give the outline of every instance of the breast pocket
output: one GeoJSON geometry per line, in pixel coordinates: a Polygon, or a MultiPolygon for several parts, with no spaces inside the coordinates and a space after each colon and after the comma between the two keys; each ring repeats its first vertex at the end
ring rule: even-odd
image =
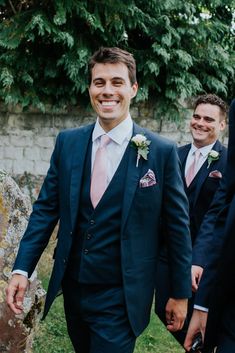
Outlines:
{"type": "Polygon", "coordinates": [[[133,202],[133,207],[137,207],[138,209],[149,210],[147,211],[154,210],[154,209],[161,199],[161,195],[158,183],[154,185],[149,187],[140,188],[140,186],[136,191],[135,196],[133,202]]]}
{"type": "Polygon", "coordinates": [[[159,188],[158,184],[154,184],[154,185],[146,187],[138,187],[137,192],[136,190],[137,195],[139,192],[140,196],[141,194],[145,195],[145,194],[158,192],[159,188]]]}

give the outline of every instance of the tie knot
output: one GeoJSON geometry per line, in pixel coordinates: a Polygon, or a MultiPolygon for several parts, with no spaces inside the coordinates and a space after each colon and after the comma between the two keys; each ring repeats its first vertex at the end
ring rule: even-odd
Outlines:
{"type": "Polygon", "coordinates": [[[101,136],[100,144],[100,148],[102,148],[108,145],[108,144],[111,140],[109,136],[105,134],[101,136]]]}

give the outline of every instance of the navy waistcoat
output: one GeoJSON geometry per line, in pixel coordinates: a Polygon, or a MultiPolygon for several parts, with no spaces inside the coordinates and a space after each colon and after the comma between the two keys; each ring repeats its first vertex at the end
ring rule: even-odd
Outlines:
{"type": "Polygon", "coordinates": [[[95,209],[93,207],[91,203],[90,196],[91,166],[91,158],[92,142],[90,141],[88,148],[84,165],[84,169],[77,221],[77,230],[75,235],[69,260],[67,274],[81,283],[92,284],[122,284],[120,244],[121,214],[122,213],[123,193],[125,182],[130,147],[128,146],[120,163],[102,198],[95,209]]]}

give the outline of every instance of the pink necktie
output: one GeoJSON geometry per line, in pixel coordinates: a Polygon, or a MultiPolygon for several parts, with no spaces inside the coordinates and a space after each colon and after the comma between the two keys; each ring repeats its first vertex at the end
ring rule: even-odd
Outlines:
{"type": "Polygon", "coordinates": [[[194,178],[196,174],[196,169],[197,165],[201,152],[197,149],[194,153],[194,159],[192,163],[189,167],[185,178],[186,182],[186,185],[189,186],[194,178]]]}
{"type": "Polygon", "coordinates": [[[92,204],[94,208],[96,207],[107,187],[107,154],[106,147],[111,140],[107,135],[102,135],[101,138],[100,145],[96,152],[91,180],[90,195],[92,204]]]}

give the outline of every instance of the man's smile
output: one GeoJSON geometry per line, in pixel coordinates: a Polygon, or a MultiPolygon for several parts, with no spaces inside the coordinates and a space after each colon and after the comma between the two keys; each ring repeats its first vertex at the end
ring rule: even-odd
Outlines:
{"type": "Polygon", "coordinates": [[[112,100],[107,100],[109,101],[105,100],[102,100],[98,102],[103,106],[108,107],[112,107],[116,106],[119,102],[120,101],[112,100]]]}

